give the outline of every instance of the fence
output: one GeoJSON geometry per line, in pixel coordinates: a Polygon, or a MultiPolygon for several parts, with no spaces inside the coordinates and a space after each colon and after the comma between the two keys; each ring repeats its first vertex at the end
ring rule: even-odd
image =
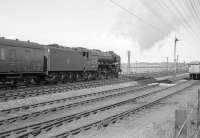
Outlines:
{"type": "Polygon", "coordinates": [[[191,110],[188,114],[188,111],[186,110],[176,110],[175,113],[175,131],[174,138],[200,138],[200,91],[198,88],[198,102],[196,110],[191,110]],[[196,117],[193,116],[196,114],[196,117]]]}
{"type": "MultiPolygon", "coordinates": [[[[174,66],[167,66],[169,67],[163,66],[149,66],[145,65],[141,66],[131,66],[129,70],[128,67],[126,65],[122,65],[121,67],[122,71],[122,74],[133,74],[146,73],[161,72],[170,72],[174,71],[174,66]]],[[[183,72],[181,71],[187,72],[188,70],[187,66],[183,65],[179,65],[181,66],[177,66],[177,72],[183,72]]]]}

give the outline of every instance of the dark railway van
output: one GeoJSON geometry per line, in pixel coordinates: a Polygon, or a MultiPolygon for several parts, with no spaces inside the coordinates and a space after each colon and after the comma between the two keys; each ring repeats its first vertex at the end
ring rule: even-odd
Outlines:
{"type": "Polygon", "coordinates": [[[31,78],[35,78],[38,76],[42,75],[44,72],[44,47],[36,43],[22,41],[16,40],[10,40],[2,38],[0,38],[0,79],[3,83],[7,81],[12,80],[12,83],[15,83],[16,79],[21,78],[25,78],[23,79],[30,80],[31,78]]]}

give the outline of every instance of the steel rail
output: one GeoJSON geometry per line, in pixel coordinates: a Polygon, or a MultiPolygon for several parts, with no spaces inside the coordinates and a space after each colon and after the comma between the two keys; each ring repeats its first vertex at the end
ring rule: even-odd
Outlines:
{"type": "Polygon", "coordinates": [[[35,108],[41,106],[51,105],[55,103],[63,103],[67,101],[75,100],[79,99],[93,96],[97,96],[111,93],[117,91],[123,90],[125,89],[143,87],[142,86],[137,86],[139,85],[135,86],[129,86],[121,88],[119,88],[108,90],[92,93],[85,94],[69,97],[53,100],[43,102],[27,105],[22,106],[18,107],[11,108],[7,109],[0,110],[0,114],[4,113],[5,114],[13,113],[19,111],[28,110],[32,108],[35,108]]]}
{"type": "MultiPolygon", "coordinates": [[[[100,128],[103,127],[107,127],[108,125],[116,123],[118,121],[130,116],[132,114],[134,114],[139,111],[143,110],[147,108],[149,108],[159,103],[163,100],[181,92],[191,87],[197,83],[193,83],[193,84],[175,92],[165,96],[157,99],[151,102],[141,106],[140,107],[129,110],[104,119],[87,125],[79,127],[79,128],[67,131],[61,134],[57,135],[56,135],[50,138],[66,138],[70,136],[78,134],[83,131],[86,131],[92,128],[96,127],[100,128]]],[[[31,136],[36,136],[40,133],[29,133],[29,135],[24,135],[17,138],[27,138],[31,136]]],[[[52,129],[46,129],[47,132],[51,130],[52,129]]]]}
{"type": "MultiPolygon", "coordinates": [[[[46,115],[52,113],[67,109],[71,109],[78,106],[84,106],[88,104],[99,102],[100,102],[104,100],[113,98],[128,94],[133,92],[149,88],[151,88],[159,85],[157,84],[149,86],[144,86],[136,88],[132,87],[127,87],[124,89],[116,89],[116,91],[124,90],[126,92],[120,92],[105,96],[91,99],[83,101],[73,103],[56,107],[49,108],[41,111],[33,112],[25,114],[19,116],[13,117],[6,119],[0,120],[0,126],[11,124],[15,122],[30,119],[28,118],[38,117],[42,115],[46,115]]],[[[100,94],[104,93],[105,95],[105,92],[103,92],[100,94]]],[[[111,91],[106,91],[109,92],[111,91]]]]}
{"type": "Polygon", "coordinates": [[[10,92],[3,94],[2,95],[0,91],[0,102],[3,102],[11,100],[27,98],[28,97],[32,97],[42,95],[55,93],[59,93],[66,92],[70,90],[75,90],[87,88],[91,88],[101,86],[112,84],[116,84],[124,82],[127,82],[131,80],[118,80],[120,81],[116,81],[112,82],[114,81],[92,83],[93,82],[84,84],[77,85],[79,84],[73,84],[70,86],[58,86],[54,88],[39,89],[37,89],[35,90],[34,88],[30,90],[26,91],[17,91],[17,90],[14,92],[10,92]]]}
{"type": "MultiPolygon", "coordinates": [[[[13,134],[22,135],[19,137],[29,137],[27,136],[31,135],[35,136],[38,135],[43,131],[48,131],[55,127],[61,126],[63,123],[70,122],[74,120],[77,120],[81,118],[81,117],[85,117],[90,115],[91,114],[95,114],[99,111],[105,111],[107,109],[108,111],[108,109],[116,107],[117,105],[119,106],[124,104],[121,103],[130,103],[130,101],[136,101],[134,100],[142,98],[156,93],[161,92],[170,88],[177,86],[177,85],[169,87],[168,87],[161,90],[154,91],[154,92],[142,95],[125,101],[118,103],[117,103],[114,105],[105,106],[105,107],[97,109],[90,111],[83,112],[76,114],[60,118],[54,119],[55,120],[50,120],[46,122],[42,122],[34,125],[21,128],[0,133],[0,135],[2,138],[7,137],[13,134]],[[26,133],[23,135],[19,134],[21,133],[26,133]]],[[[183,82],[180,84],[184,83],[186,82],[183,82]]],[[[83,128],[82,126],[81,128],[83,128]]]]}

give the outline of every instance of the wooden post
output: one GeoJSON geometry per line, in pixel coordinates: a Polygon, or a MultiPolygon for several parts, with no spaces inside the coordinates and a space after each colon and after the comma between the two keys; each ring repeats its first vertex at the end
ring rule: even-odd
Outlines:
{"type": "Polygon", "coordinates": [[[186,123],[182,130],[181,129],[182,127],[182,126],[187,119],[187,111],[185,110],[176,110],[175,113],[175,131],[174,138],[187,138],[187,125],[186,123]],[[179,132],[180,130],[182,131],[180,132],[179,132]],[[177,137],[178,135],[180,136],[178,137],[177,137]],[[178,134],[180,133],[180,135],[178,134]]]}
{"type": "Polygon", "coordinates": [[[166,58],[167,62],[167,74],[168,76],[169,68],[169,64],[168,57],[166,58]]]}
{"type": "Polygon", "coordinates": [[[197,112],[197,131],[199,129],[200,121],[200,89],[198,89],[198,99],[197,112]]]}

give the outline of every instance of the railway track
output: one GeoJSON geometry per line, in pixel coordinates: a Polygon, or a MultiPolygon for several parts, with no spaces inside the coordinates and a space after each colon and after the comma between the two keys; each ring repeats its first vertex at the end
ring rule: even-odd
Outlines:
{"type": "Polygon", "coordinates": [[[5,116],[11,114],[11,117],[1,117],[0,124],[0,128],[5,127],[5,125],[10,125],[10,124],[34,118],[41,116],[46,116],[46,115],[61,111],[62,110],[70,110],[76,107],[90,105],[91,103],[95,103],[104,101],[109,99],[114,98],[132,93],[140,90],[149,89],[157,86],[156,83],[155,85],[147,86],[131,86],[123,88],[116,89],[104,91],[102,92],[93,93],[91,94],[81,95],[77,97],[71,97],[64,99],[60,99],[60,101],[67,100],[73,100],[77,99],[84,98],[84,100],[76,102],[72,101],[71,103],[65,103],[58,106],[48,107],[49,103],[52,105],[54,101],[56,105],[58,101],[59,100],[51,101],[50,101],[46,103],[40,103],[37,105],[43,106],[46,104],[47,108],[42,108],[40,111],[36,110],[35,112],[33,111],[28,112],[26,111],[22,114],[23,109],[24,110],[27,110],[32,108],[36,108],[35,105],[27,105],[26,107],[10,108],[12,109],[2,110],[0,112],[2,116],[5,116]],[[16,115],[18,111],[19,113],[20,111],[19,115],[16,115]],[[91,96],[96,96],[94,97],[91,96]]]}
{"type": "MultiPolygon", "coordinates": [[[[173,92],[167,94],[163,94],[155,98],[149,98],[152,100],[148,101],[144,101],[144,99],[142,98],[147,97],[144,95],[138,98],[140,99],[135,99],[132,101],[130,102],[134,103],[135,104],[139,102],[145,104],[139,104],[133,108],[117,114],[98,120],[91,123],[85,123],[85,125],[81,126],[78,127],[70,130],[68,126],[68,130],[69,129],[67,132],[65,128],[60,130],[62,131],[61,132],[57,131],[57,133],[61,133],[57,135],[55,131],[48,134],[47,132],[48,132],[52,130],[50,129],[55,129],[57,126],[58,128],[61,126],[66,124],[67,123],[59,124],[58,124],[52,127],[45,127],[47,128],[41,132],[43,132],[44,133],[40,136],[37,137],[42,138],[42,137],[59,138],[66,138],[70,136],[76,135],[83,131],[86,131],[90,129],[95,127],[99,128],[106,127],[111,124],[113,124],[121,120],[130,116],[131,115],[136,113],[137,112],[153,106],[160,103],[160,101],[161,101],[172,96],[181,92],[197,83],[195,82],[194,82],[187,85],[181,89],[178,89],[173,92]],[[46,136],[45,134],[46,132],[47,134],[46,136]],[[44,132],[45,131],[46,131],[45,133],[44,132]]],[[[28,136],[36,136],[39,134],[37,133],[31,133],[33,134],[28,136]]],[[[151,94],[147,94],[151,96],[153,95],[151,94]]],[[[131,101],[126,100],[129,102],[131,101]]],[[[25,135],[24,135],[25,137],[27,136],[25,135]]],[[[153,94],[155,94],[154,92],[153,94]]],[[[97,114],[96,112],[95,114],[97,114]]]]}
{"type": "Polygon", "coordinates": [[[22,84],[18,84],[18,85],[14,87],[15,86],[8,86],[10,85],[4,86],[4,85],[0,83],[0,92],[1,90],[3,91],[7,91],[5,90],[10,91],[20,90],[34,88],[38,89],[36,88],[47,87],[51,86],[53,87],[57,85],[73,84],[85,83],[96,82],[104,81],[117,80],[123,80],[128,79],[128,78],[124,76],[120,76],[117,78],[102,79],[96,80],[81,80],[73,82],[64,82],[66,83],[61,82],[55,83],[57,84],[45,83],[45,82],[41,84],[32,84],[28,85],[22,84]]]}
{"type": "MultiPolygon", "coordinates": [[[[67,124],[76,120],[78,120],[84,117],[85,117],[109,110],[114,108],[119,107],[123,105],[128,105],[126,104],[132,103],[139,99],[156,94],[156,93],[160,93],[165,90],[169,89],[176,86],[171,86],[173,87],[169,87],[161,89],[151,92],[146,93],[136,97],[113,104],[103,107],[87,111],[81,112],[79,112],[75,114],[59,118],[58,118],[44,122],[42,122],[32,125],[11,130],[3,132],[0,133],[0,135],[2,138],[7,137],[13,134],[14,134],[20,137],[27,137],[31,135],[36,136],[40,134],[42,132],[47,132],[56,127],[62,126],[62,125],[67,123],[67,124]]],[[[70,131],[64,134],[64,135],[69,134],[74,134],[75,130],[70,130],[70,131]]],[[[78,130],[82,130],[84,128],[85,130],[86,126],[78,128],[78,130]]],[[[118,96],[123,95],[123,94],[118,93],[118,96]]],[[[91,127],[91,124],[90,126],[87,127],[91,127]]],[[[127,92],[128,94],[128,91],[127,92]]],[[[82,103],[81,104],[82,106],[82,103]]]]}
{"type": "Polygon", "coordinates": [[[115,93],[123,90],[125,91],[126,90],[139,90],[143,88],[148,88],[153,87],[159,85],[157,84],[153,85],[147,86],[146,85],[142,86],[137,85],[133,86],[129,86],[121,88],[112,89],[98,92],[90,93],[74,96],[64,98],[53,100],[51,100],[39,103],[31,104],[17,107],[5,109],[0,110],[0,115],[6,115],[8,114],[17,112],[31,109],[44,106],[48,106],[49,105],[63,103],[77,100],[89,98],[99,96],[103,96],[103,95],[115,93]]]}
{"type": "Polygon", "coordinates": [[[62,84],[54,86],[47,86],[28,88],[13,90],[0,91],[0,102],[3,102],[11,100],[27,98],[28,97],[32,97],[42,95],[55,93],[59,93],[66,92],[70,90],[76,90],[80,89],[96,87],[101,86],[107,85],[114,84],[131,81],[130,79],[116,79],[112,80],[96,81],[83,82],[75,83],[66,84],[62,84]]]}

